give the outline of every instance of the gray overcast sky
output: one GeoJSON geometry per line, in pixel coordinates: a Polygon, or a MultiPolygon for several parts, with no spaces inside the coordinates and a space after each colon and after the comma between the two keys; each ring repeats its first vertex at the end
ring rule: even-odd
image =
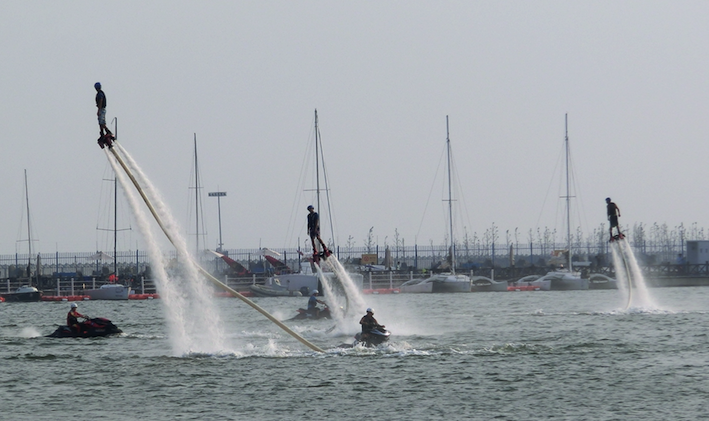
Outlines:
{"type": "MultiPolygon", "coordinates": [[[[23,172],[27,168],[35,247],[41,252],[99,250],[96,230],[107,161],[99,147],[93,84],[100,80],[108,97],[108,116],[119,118],[119,139],[160,190],[177,219],[188,225],[193,132],[197,134],[209,247],[217,247],[217,202],[205,193],[219,189],[229,193],[221,202],[225,248],[288,247],[305,238],[305,205],[313,200],[300,179],[312,135],[313,111],[318,109],[339,245],[350,237],[361,247],[371,226],[377,242],[392,244],[396,229],[407,245],[443,242],[445,234],[443,168],[438,165],[445,146],[447,114],[459,182],[460,226],[480,236],[495,223],[504,242],[505,230],[527,232],[538,227],[559,228],[558,161],[564,138],[564,116],[567,112],[576,184],[578,223],[587,233],[605,222],[604,197],[611,196],[622,210],[621,224],[709,225],[709,200],[704,190],[708,178],[709,3],[701,1],[484,1],[257,1],[193,1],[53,2],[3,1],[0,5],[0,191],[3,201],[0,225],[0,254],[22,251],[23,172]]],[[[143,247],[138,233],[120,249],[143,247]]]]}

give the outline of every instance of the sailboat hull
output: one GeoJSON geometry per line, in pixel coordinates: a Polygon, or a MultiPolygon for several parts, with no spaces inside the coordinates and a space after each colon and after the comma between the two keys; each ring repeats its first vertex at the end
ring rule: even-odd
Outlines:
{"type": "Polygon", "coordinates": [[[91,300],[128,300],[130,292],[130,287],[117,284],[107,284],[98,289],[86,290],[84,291],[85,295],[89,296],[91,300]]]}
{"type": "Polygon", "coordinates": [[[550,288],[552,290],[559,290],[563,291],[568,290],[589,290],[589,280],[573,274],[561,272],[551,272],[540,279],[547,279],[551,281],[550,288]]]}
{"type": "Polygon", "coordinates": [[[41,292],[38,291],[34,292],[12,293],[0,294],[0,296],[7,302],[37,302],[41,300],[41,292]]]}
{"type": "Polygon", "coordinates": [[[508,289],[508,281],[496,281],[486,277],[481,276],[477,276],[472,278],[471,292],[506,292],[508,289]]]}
{"type": "Polygon", "coordinates": [[[400,287],[400,293],[450,293],[471,292],[471,281],[468,276],[459,274],[438,274],[419,281],[408,281],[400,287]]]}

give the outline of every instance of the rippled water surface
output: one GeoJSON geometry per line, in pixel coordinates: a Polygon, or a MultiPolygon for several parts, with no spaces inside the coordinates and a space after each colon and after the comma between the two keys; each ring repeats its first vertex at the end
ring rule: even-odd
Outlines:
{"type": "MultiPolygon", "coordinates": [[[[709,288],[651,289],[657,308],[621,310],[625,304],[617,291],[589,291],[365,296],[366,304],[375,308],[375,316],[393,332],[390,344],[376,349],[344,348],[338,345],[351,343],[358,326],[332,329],[332,321],[292,321],[287,324],[326,351],[324,355],[312,352],[237,299],[214,299],[228,347],[217,352],[175,355],[160,300],[116,302],[100,301],[80,303],[80,312],[113,320],[125,333],[116,337],[88,339],[59,339],[43,337],[65,320],[69,303],[0,303],[0,420],[216,420],[381,419],[387,420],[476,419],[694,420],[709,417],[709,357],[707,333],[709,288]]],[[[283,320],[291,317],[307,298],[261,298],[256,302],[283,320]]]]}

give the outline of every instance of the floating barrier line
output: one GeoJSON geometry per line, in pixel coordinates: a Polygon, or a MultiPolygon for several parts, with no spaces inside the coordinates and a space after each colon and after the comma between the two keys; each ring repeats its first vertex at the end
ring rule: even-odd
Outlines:
{"type": "MultiPolygon", "coordinates": [[[[221,289],[230,293],[259,312],[289,334],[311,349],[317,352],[324,353],[324,350],[313,344],[298,334],[255,303],[237,291],[231,288],[214,277],[193,260],[196,268],[213,284],[221,289]]],[[[137,181],[132,174],[121,157],[116,151],[116,148],[109,148],[110,152],[112,153],[131,180],[158,224],[171,243],[175,246],[175,242],[163,225],[163,223],[137,181]]]]}

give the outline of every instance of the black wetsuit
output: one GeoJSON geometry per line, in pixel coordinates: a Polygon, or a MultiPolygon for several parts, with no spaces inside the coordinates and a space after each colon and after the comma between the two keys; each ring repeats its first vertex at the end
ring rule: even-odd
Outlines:
{"type": "Polygon", "coordinates": [[[96,100],[96,104],[99,109],[101,109],[106,108],[107,104],[105,93],[101,90],[99,89],[97,92],[95,100],[96,100]]]}
{"type": "Polygon", "coordinates": [[[308,227],[309,236],[312,238],[318,237],[320,233],[319,220],[319,216],[317,212],[312,212],[307,215],[308,227]]]}
{"type": "Polygon", "coordinates": [[[607,208],[608,220],[609,218],[611,228],[613,227],[617,227],[618,225],[618,208],[614,202],[610,202],[607,204],[607,208]]]}

